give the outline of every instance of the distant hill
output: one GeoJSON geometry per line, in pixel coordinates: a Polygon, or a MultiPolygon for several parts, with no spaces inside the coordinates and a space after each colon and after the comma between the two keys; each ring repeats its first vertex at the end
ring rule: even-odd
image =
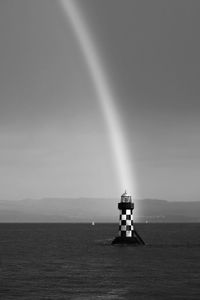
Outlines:
{"type": "MultiPolygon", "coordinates": [[[[118,199],[92,198],[64,199],[66,198],[46,198],[38,200],[29,199],[17,201],[0,201],[0,222],[93,222],[91,221],[100,222],[118,222],[118,211],[117,207],[118,199]]],[[[200,202],[171,202],[163,200],[149,199],[144,199],[142,200],[135,200],[135,220],[138,222],[200,222],[200,202]]]]}

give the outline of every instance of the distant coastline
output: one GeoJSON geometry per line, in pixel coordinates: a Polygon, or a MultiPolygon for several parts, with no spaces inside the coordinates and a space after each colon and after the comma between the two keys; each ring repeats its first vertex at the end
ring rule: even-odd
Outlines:
{"type": "MultiPolygon", "coordinates": [[[[92,198],[46,198],[38,200],[30,199],[16,201],[0,200],[0,223],[9,222],[71,222],[69,223],[90,222],[95,221],[95,223],[102,222],[118,222],[118,216],[117,205],[118,199],[92,198]]],[[[151,199],[135,200],[135,221],[143,223],[196,222],[200,222],[200,201],[192,202],[170,202],[165,200],[151,199]]]]}

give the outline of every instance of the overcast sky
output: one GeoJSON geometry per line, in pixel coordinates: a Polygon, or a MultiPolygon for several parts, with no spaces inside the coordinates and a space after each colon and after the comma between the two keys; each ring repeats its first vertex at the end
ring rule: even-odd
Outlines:
{"type": "MultiPolygon", "coordinates": [[[[59,1],[51,0],[0,0],[0,165],[0,199],[37,198],[51,196],[65,197],[90,196],[117,196],[119,191],[116,170],[113,163],[107,130],[88,68],[73,29],[63,13],[59,1]]],[[[104,64],[104,70],[109,79],[109,83],[117,96],[116,105],[121,117],[128,141],[139,188],[138,196],[142,198],[147,197],[171,200],[200,200],[200,190],[200,83],[200,40],[199,36],[200,20],[200,2],[179,0],[78,0],[77,4],[90,29],[92,39],[104,64]]]]}

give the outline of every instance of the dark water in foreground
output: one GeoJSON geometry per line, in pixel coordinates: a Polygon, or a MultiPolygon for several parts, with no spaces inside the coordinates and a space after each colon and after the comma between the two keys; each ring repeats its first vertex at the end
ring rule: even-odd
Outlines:
{"type": "Polygon", "coordinates": [[[50,299],[54,300],[59,299],[146,299],[154,300],[159,299],[200,299],[200,224],[137,224],[137,230],[148,244],[144,247],[111,246],[110,242],[118,230],[118,224],[98,224],[94,226],[86,224],[0,224],[0,299],[4,300],[11,299],[50,299]]]}

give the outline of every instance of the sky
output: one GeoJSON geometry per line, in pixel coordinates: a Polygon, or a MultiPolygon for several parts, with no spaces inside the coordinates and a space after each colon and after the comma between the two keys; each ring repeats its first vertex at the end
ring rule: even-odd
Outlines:
{"type": "MultiPolygon", "coordinates": [[[[97,93],[86,61],[76,35],[58,0],[10,0],[0,2],[0,183],[0,199],[12,199],[54,197],[120,197],[117,171],[106,123],[97,98],[97,93]]],[[[200,41],[199,37],[200,19],[200,2],[180,0],[108,0],[74,0],[90,30],[90,35],[100,58],[110,88],[116,96],[116,109],[120,117],[127,148],[131,155],[131,166],[134,170],[138,188],[136,198],[154,198],[178,201],[191,201],[200,199],[199,177],[200,173],[200,135],[199,131],[200,97],[200,41]]]]}

